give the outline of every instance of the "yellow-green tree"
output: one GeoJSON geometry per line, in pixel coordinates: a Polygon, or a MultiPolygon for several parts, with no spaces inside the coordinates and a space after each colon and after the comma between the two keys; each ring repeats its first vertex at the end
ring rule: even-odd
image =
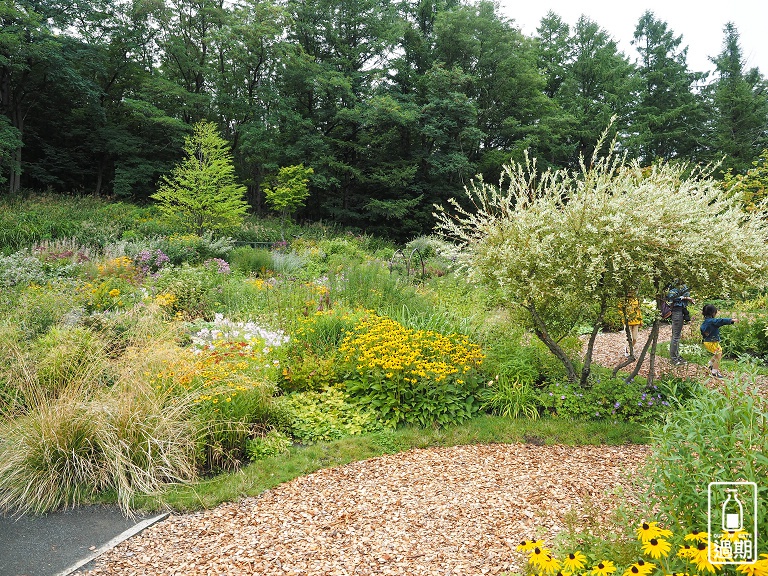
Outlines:
{"type": "Polygon", "coordinates": [[[757,160],[752,163],[753,167],[744,174],[733,175],[730,170],[726,175],[723,183],[725,190],[734,196],[742,200],[747,210],[753,211],[757,209],[760,205],[768,200],[768,149],[765,149],[757,160]]]}
{"type": "Polygon", "coordinates": [[[303,206],[309,194],[308,181],[314,171],[311,167],[307,168],[302,164],[282,167],[275,176],[265,181],[262,186],[267,204],[274,210],[281,214],[283,225],[287,217],[303,206]]]}
{"type": "Polygon", "coordinates": [[[174,167],[170,175],[163,177],[159,190],[151,197],[157,200],[161,211],[170,218],[179,218],[193,226],[195,231],[200,234],[207,230],[219,230],[240,224],[247,211],[248,205],[244,198],[246,188],[236,182],[233,160],[228,143],[221,137],[214,123],[203,121],[194,125],[192,134],[185,139],[184,151],[187,157],[174,167]]]}

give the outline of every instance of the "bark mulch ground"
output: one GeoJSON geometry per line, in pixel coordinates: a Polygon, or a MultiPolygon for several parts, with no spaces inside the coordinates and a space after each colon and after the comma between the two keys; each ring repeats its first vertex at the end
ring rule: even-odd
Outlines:
{"type": "Polygon", "coordinates": [[[554,535],[563,530],[566,516],[570,511],[582,520],[587,509],[598,523],[618,505],[611,495],[618,486],[631,500],[633,491],[630,478],[648,455],[648,447],[635,445],[566,447],[523,444],[501,444],[412,450],[324,470],[285,483],[254,498],[248,498],[199,513],[174,516],[127,541],[103,556],[88,574],[197,575],[222,574],[297,575],[363,575],[380,574],[439,575],[459,574],[465,576],[521,570],[525,559],[514,548],[521,540],[539,536],[551,544],[554,535]]]}
{"type": "MultiPolygon", "coordinates": [[[[587,518],[585,514],[607,517],[618,503],[612,495],[621,486],[623,502],[632,503],[635,491],[630,480],[648,456],[648,447],[635,445],[566,447],[518,444],[419,449],[354,463],[301,477],[257,496],[194,514],[178,515],[152,527],[103,556],[89,574],[194,575],[229,574],[290,575],[358,575],[381,574],[434,575],[460,574],[465,576],[523,570],[524,557],[513,549],[520,541],[536,536],[550,543],[563,528],[566,515],[575,513],[581,522],[600,522],[602,518],[587,518]]],[[[624,359],[624,334],[599,334],[593,355],[596,363],[612,367],[624,359]]],[[[703,369],[694,365],[673,368],[667,359],[658,357],[657,374],[672,372],[679,376],[701,376],[703,369]]],[[[663,326],[658,341],[669,341],[670,327],[663,326]]],[[[638,352],[648,335],[647,329],[639,335],[638,352]]],[[[640,374],[648,374],[648,360],[640,374]]]]}

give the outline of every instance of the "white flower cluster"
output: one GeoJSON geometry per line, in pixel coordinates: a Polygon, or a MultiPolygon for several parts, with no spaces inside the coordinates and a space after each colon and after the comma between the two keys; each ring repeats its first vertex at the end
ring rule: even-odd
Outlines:
{"type": "Polygon", "coordinates": [[[193,350],[199,351],[215,349],[217,341],[236,342],[244,342],[248,345],[243,350],[251,351],[261,347],[264,354],[268,354],[272,349],[288,342],[290,337],[286,335],[282,330],[272,331],[264,328],[251,321],[245,322],[235,322],[225,317],[221,314],[216,314],[214,321],[207,326],[202,328],[191,336],[193,350]]]}

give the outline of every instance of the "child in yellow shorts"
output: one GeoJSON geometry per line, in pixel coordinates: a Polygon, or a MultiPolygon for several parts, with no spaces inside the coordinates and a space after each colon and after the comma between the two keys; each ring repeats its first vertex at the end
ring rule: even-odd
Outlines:
{"type": "MultiPolygon", "coordinates": [[[[618,305],[619,312],[625,325],[629,327],[631,340],[632,352],[634,352],[634,347],[637,342],[639,329],[642,324],[642,314],[639,301],[634,291],[630,291],[627,295],[625,299],[621,300],[618,305]]],[[[625,356],[630,356],[630,348],[628,345],[625,349],[625,356]]]]}
{"type": "Polygon", "coordinates": [[[714,356],[708,365],[711,375],[721,380],[723,376],[720,371],[720,361],[722,357],[722,348],[720,344],[720,335],[719,331],[721,326],[737,323],[737,318],[716,318],[717,309],[713,304],[708,304],[703,307],[703,312],[704,320],[700,328],[704,347],[714,356]]]}

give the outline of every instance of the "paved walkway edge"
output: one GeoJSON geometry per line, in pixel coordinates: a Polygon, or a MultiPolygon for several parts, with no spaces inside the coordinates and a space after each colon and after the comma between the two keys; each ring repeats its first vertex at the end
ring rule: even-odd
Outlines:
{"type": "Polygon", "coordinates": [[[154,524],[167,518],[170,514],[166,512],[160,515],[146,519],[125,531],[94,551],[82,560],[58,573],[54,576],[67,576],[127,539],[139,533],[154,524]]]}

